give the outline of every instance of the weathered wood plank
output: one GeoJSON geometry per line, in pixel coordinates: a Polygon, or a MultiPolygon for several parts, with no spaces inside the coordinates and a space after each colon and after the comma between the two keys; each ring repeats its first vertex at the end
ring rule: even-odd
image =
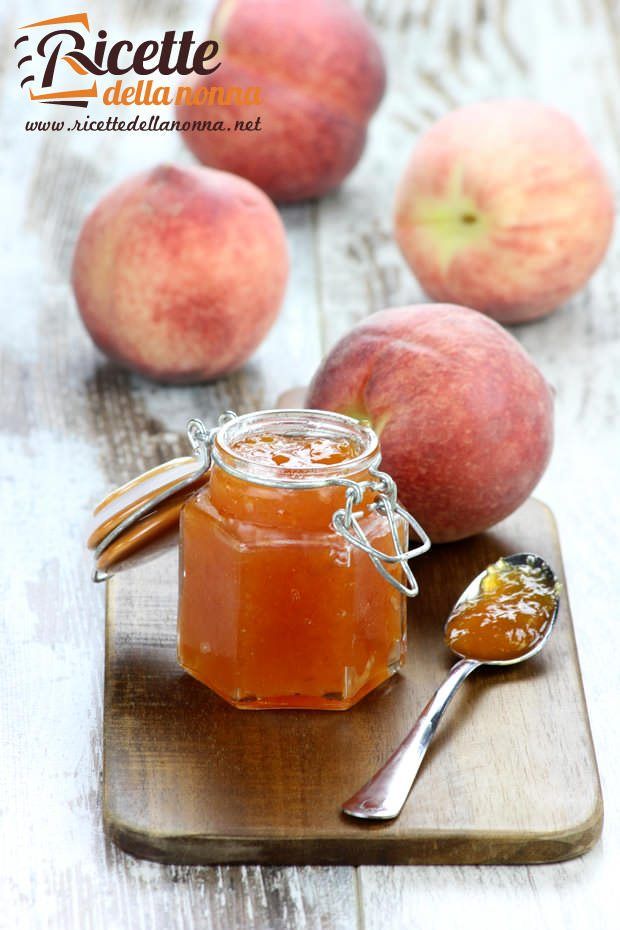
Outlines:
{"type": "MultiPolygon", "coordinates": [[[[484,97],[523,95],[544,99],[572,114],[588,133],[619,189],[620,57],[617,4],[600,0],[566,0],[546,3],[493,1],[408,3],[410,25],[401,29],[402,5],[378,0],[368,6],[380,29],[391,69],[389,94],[372,127],[371,145],[361,166],[341,193],[318,207],[326,349],[351,325],[382,305],[416,302],[424,297],[391,241],[390,204],[397,179],[418,132],[450,107],[484,97]]],[[[615,601],[616,582],[601,552],[614,552],[620,543],[617,518],[620,502],[613,462],[618,460],[618,371],[620,367],[620,289],[617,235],[604,265],[584,291],[553,316],[534,325],[513,328],[556,389],[557,452],[536,493],[551,504],[559,520],[595,739],[601,756],[603,785],[609,794],[620,777],[620,749],[608,730],[609,714],[613,714],[615,688],[605,670],[607,645],[615,636],[609,605],[615,601]]],[[[360,874],[364,922],[374,928],[445,927],[458,911],[465,925],[469,923],[462,909],[463,895],[484,902],[484,923],[507,926],[602,927],[607,921],[602,889],[613,882],[612,864],[620,854],[620,815],[615,803],[608,804],[604,843],[582,860],[553,867],[501,870],[414,868],[362,868],[360,874]]]]}
{"type": "MultiPolygon", "coordinates": [[[[20,127],[31,114],[15,82],[12,48],[16,28],[25,18],[53,15],[43,0],[9,7],[1,37],[7,65],[0,125],[3,234],[2,410],[3,506],[0,513],[4,554],[2,580],[5,633],[11,644],[0,686],[3,715],[3,815],[2,925],[88,930],[257,927],[353,928],[357,922],[356,882],[353,869],[174,868],[139,862],[115,849],[103,836],[100,793],[103,648],[103,591],[89,584],[89,566],[82,550],[89,507],[108,487],[185,448],[180,437],[187,416],[199,414],[212,423],[224,408],[248,409],[269,406],[293,380],[309,378],[319,358],[312,214],[310,206],[291,207],[284,215],[294,265],[286,307],[271,335],[245,370],[215,384],[189,388],[162,388],[125,373],[99,356],[78,321],[67,280],[75,236],[84,213],[109,185],[157,160],[191,161],[175,134],[149,139],[127,135],[26,134],[20,127]]],[[[207,18],[206,4],[141,2],[120,5],[113,11],[101,0],[88,4],[92,21],[118,32],[151,36],[180,24],[201,27],[207,18]]]]}

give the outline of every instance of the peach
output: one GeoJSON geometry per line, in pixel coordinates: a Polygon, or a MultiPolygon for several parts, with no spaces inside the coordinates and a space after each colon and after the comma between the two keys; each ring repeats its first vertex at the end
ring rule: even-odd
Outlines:
{"type": "Polygon", "coordinates": [[[613,198],[607,178],[589,142],[569,117],[538,102],[517,99],[482,102],[453,111],[430,128],[417,143],[399,186],[396,199],[395,230],[400,249],[426,293],[434,299],[468,305],[504,323],[517,323],[541,317],[556,308],[585,284],[604,256],[613,227],[613,198]]]}
{"type": "Polygon", "coordinates": [[[195,79],[194,92],[201,88],[260,88],[260,104],[227,105],[216,100],[198,106],[184,103],[177,107],[178,120],[221,120],[225,127],[222,131],[190,130],[183,135],[189,147],[201,162],[240,174],[257,184],[276,201],[284,202],[316,197],[338,186],[358,162],[364,148],[367,123],[380,102],[385,88],[385,71],[381,51],[370,28],[360,13],[343,0],[220,0],[208,34],[220,42],[221,65],[213,74],[195,79]],[[254,124],[259,117],[258,129],[234,130],[236,121],[254,124]]]}
{"type": "Polygon", "coordinates": [[[190,382],[214,378],[241,366],[264,337],[277,316],[286,285],[288,270],[288,252],[282,221],[270,200],[250,182],[227,173],[201,167],[183,169],[162,165],[126,180],[101,199],[85,221],[76,244],[72,272],[73,287],[81,317],[96,345],[111,358],[148,377],[161,381],[190,382]]]}
{"type": "Polygon", "coordinates": [[[446,304],[422,305],[380,310],[347,334],[334,347],[316,373],[309,390],[307,407],[333,410],[369,420],[380,435],[384,469],[396,480],[401,502],[414,514],[434,542],[457,540],[487,529],[517,508],[531,492],[547,465],[553,442],[553,408],[551,391],[543,376],[515,338],[494,321],[472,309],[446,304]]]}

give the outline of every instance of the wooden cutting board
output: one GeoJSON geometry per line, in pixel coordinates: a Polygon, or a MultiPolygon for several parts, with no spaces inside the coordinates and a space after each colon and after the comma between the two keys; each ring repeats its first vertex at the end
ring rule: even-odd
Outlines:
{"type": "Polygon", "coordinates": [[[549,509],[533,499],[492,531],[462,543],[440,546],[414,564],[422,593],[410,606],[408,663],[403,671],[347,712],[238,711],[179,669],[175,655],[177,552],[112,579],[108,586],[104,740],[104,817],[108,833],[122,848],[138,856],[173,863],[529,863],[559,860],[579,855],[591,847],[601,832],[603,809],[555,523],[549,509]],[[339,813],[339,805],[374,772],[399,742],[449,668],[451,658],[441,641],[442,624],[452,605],[471,577],[502,555],[528,550],[542,554],[565,584],[558,623],[545,652],[527,664],[507,670],[479,670],[463,686],[450,707],[403,812],[395,822],[370,824],[352,820],[339,813]]]}

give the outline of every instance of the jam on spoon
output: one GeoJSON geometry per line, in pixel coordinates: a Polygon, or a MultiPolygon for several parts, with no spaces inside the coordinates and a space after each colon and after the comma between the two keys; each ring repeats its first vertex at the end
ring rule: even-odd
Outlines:
{"type": "Polygon", "coordinates": [[[542,639],[556,609],[557,597],[557,586],[550,586],[548,576],[541,564],[532,560],[516,566],[502,558],[488,567],[476,595],[457,604],[444,628],[444,639],[448,647],[460,655],[486,662],[491,661],[515,659],[528,652],[542,639]]]}

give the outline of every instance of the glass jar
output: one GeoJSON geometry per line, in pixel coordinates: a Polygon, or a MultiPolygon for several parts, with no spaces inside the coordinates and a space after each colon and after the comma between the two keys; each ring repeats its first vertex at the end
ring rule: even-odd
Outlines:
{"type": "Polygon", "coordinates": [[[178,659],[183,668],[238,708],[280,708],[347,709],[403,665],[406,647],[406,598],[416,595],[418,588],[407,560],[429,549],[430,541],[415,519],[398,504],[395,483],[379,469],[380,455],[377,435],[358,421],[339,414],[315,410],[271,410],[239,416],[228,412],[211,431],[200,420],[190,420],[187,428],[194,455],[161,464],[107,495],[97,506],[88,545],[94,552],[93,579],[97,582],[153,556],[180,538],[180,576],[178,622],[178,659]],[[421,542],[408,551],[408,528],[414,529],[421,542]]]}
{"type": "Polygon", "coordinates": [[[206,446],[211,465],[210,480],[185,503],[181,512],[180,581],[178,624],[178,659],[183,668],[237,708],[278,708],[347,709],[402,667],[406,648],[406,596],[418,592],[406,558],[426,550],[430,543],[419,526],[396,502],[396,489],[389,476],[377,471],[380,459],[378,438],[370,428],[342,415],[322,411],[276,410],[229,417],[217,429],[207,433],[201,423],[189,431],[195,447],[206,446]],[[279,443],[301,442],[301,448],[323,450],[318,459],[287,464],[287,455],[269,455],[274,437],[279,443]],[[408,524],[414,527],[423,543],[408,553],[408,524]]]}

